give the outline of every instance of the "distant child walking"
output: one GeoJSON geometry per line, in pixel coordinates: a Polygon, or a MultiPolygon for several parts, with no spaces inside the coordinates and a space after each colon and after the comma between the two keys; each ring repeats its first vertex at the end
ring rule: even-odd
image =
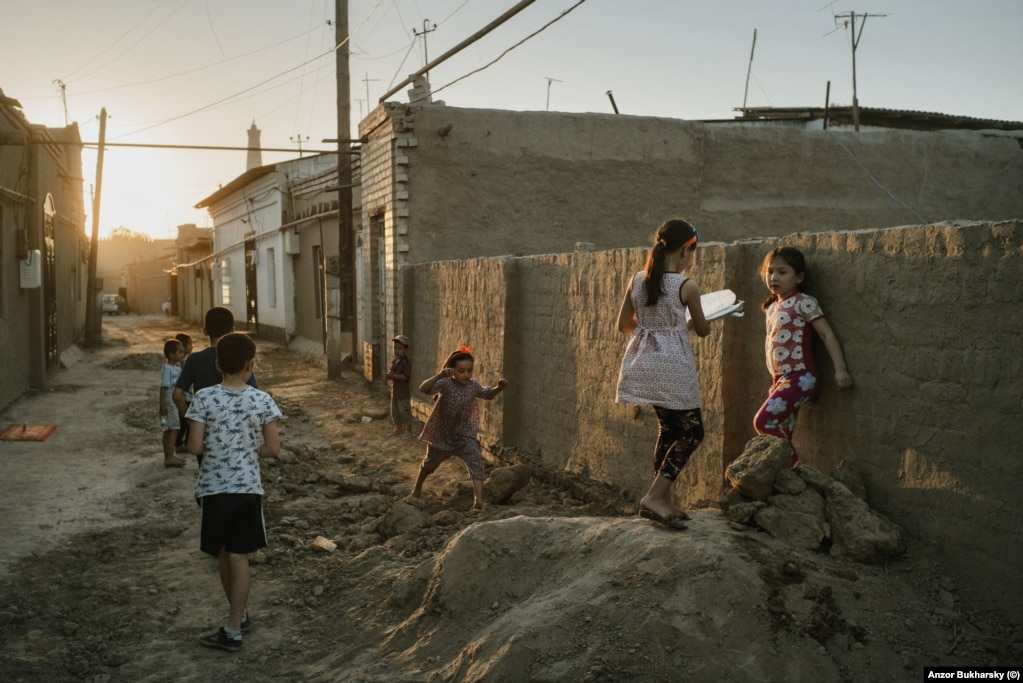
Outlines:
{"type": "Polygon", "coordinates": [[[249,385],[256,351],[255,343],[245,334],[231,333],[220,338],[216,347],[216,365],[222,375],[222,383],[197,391],[186,415],[192,421],[188,444],[189,451],[197,456],[203,455],[195,490],[201,511],[200,550],[218,559],[220,580],[231,609],[226,624],[214,632],[200,636],[200,644],[233,652],[242,648],[242,633],[252,625],[246,610],[250,586],[249,554],[267,545],[262,506],[262,488],[259,458],[279,456],[280,443],[277,422],[283,415],[269,394],[249,385]]]}
{"type": "Polygon", "coordinates": [[[754,425],[757,432],[787,439],[791,450],[791,465],[794,469],[800,462],[792,440],[799,408],[817,394],[818,376],[811,348],[812,328],[822,340],[834,367],[836,383],[840,389],[850,388],[853,382],[847,368],[840,344],[816,299],[802,291],[807,279],[806,259],[798,249],[791,247],[778,247],[768,253],[762,264],[761,275],[770,292],[762,307],[766,314],[766,333],[765,346],[767,367],[774,379],[767,399],[755,416],[754,425]]]}
{"type": "MultiPolygon", "coordinates": [[[[175,442],[176,452],[187,452],[187,446],[188,421],[182,417],[187,411],[187,406],[191,399],[191,391],[185,391],[183,397],[185,404],[185,411],[179,411],[181,417],[181,425],[175,442]]],[[[183,364],[187,358],[193,351],[193,341],[191,336],[186,333],[179,333],[174,336],[182,344],[184,353],[182,360],[178,365],[183,368],[183,364]]]]}
{"type": "Polygon", "coordinates": [[[671,497],[672,485],[704,437],[699,388],[688,332],[692,330],[702,338],[711,332],[702,308],[700,287],[683,272],[692,264],[699,238],[697,230],[684,219],[671,219],[657,229],[644,269],[632,277],[618,315],[618,331],[632,335],[621,365],[615,402],[652,404],[659,423],[659,431],[653,454],[654,481],[640,502],[639,515],[675,530],[685,529],[688,515],[674,507],[671,497]],[[692,319],[687,325],[686,311],[692,319]]]}
{"type": "Polygon", "coordinates": [[[398,335],[392,340],[394,357],[386,377],[390,385],[390,413],[394,426],[394,434],[411,437],[412,419],[409,382],[411,375],[411,362],[407,355],[410,344],[409,338],[404,335],[398,335]]]}
{"type": "Polygon", "coordinates": [[[185,461],[176,456],[176,442],[182,420],[179,415],[178,409],[172,399],[173,389],[181,371],[180,363],[184,358],[184,349],[180,341],[173,339],[169,339],[164,342],[163,352],[165,360],[161,373],[159,396],[159,413],[161,421],[162,437],[162,448],[164,456],[164,466],[170,468],[179,468],[184,467],[185,461]]]}
{"type": "Polygon", "coordinates": [[[473,485],[474,499],[471,512],[478,512],[484,507],[483,484],[485,477],[483,458],[477,436],[479,429],[479,407],[476,399],[492,400],[508,386],[508,381],[502,377],[494,386],[485,387],[473,378],[474,364],[471,347],[462,347],[448,356],[440,372],[423,381],[419,387],[420,392],[436,396],[436,402],[419,438],[428,444],[427,453],[422,463],[411,497],[419,499],[425,479],[436,470],[439,465],[451,456],[458,457],[465,463],[473,485]]]}

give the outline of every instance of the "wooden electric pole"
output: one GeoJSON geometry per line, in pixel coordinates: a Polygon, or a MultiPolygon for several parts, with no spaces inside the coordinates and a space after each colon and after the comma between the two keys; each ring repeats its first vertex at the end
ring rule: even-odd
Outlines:
{"type": "Polygon", "coordinates": [[[86,288],[86,334],[84,343],[86,347],[98,347],[101,342],[101,310],[99,304],[96,278],[98,257],[98,239],[104,157],[104,151],[107,113],[105,108],[101,108],[96,173],[96,181],[93,199],[92,214],[92,227],[88,268],[88,278],[86,288]]]}
{"type": "Polygon", "coordinates": [[[885,14],[878,14],[864,13],[859,15],[862,20],[860,27],[859,33],[857,33],[856,26],[856,21],[857,15],[854,11],[843,14],[835,15],[835,20],[843,19],[843,26],[848,26],[850,29],[850,40],[852,56],[852,116],[855,131],[859,132],[859,109],[857,91],[856,66],[856,52],[866,19],[870,16],[881,17],[888,16],[885,14]]]}
{"type": "Polygon", "coordinates": [[[357,357],[356,349],[354,308],[356,299],[354,275],[355,269],[355,254],[352,216],[353,212],[351,152],[349,144],[351,123],[351,96],[350,92],[348,0],[335,0],[335,52],[337,116],[338,172],[338,208],[339,250],[336,273],[339,286],[336,297],[328,297],[327,311],[329,316],[327,335],[328,375],[331,379],[340,377],[342,367],[341,359],[350,354],[353,359],[357,357]]]}

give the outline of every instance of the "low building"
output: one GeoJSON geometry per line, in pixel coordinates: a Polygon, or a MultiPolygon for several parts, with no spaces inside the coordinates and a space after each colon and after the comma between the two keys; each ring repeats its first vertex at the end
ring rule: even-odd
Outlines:
{"type": "Polygon", "coordinates": [[[86,236],[81,155],[82,143],[77,123],[59,129],[29,123],[19,102],[0,91],[0,349],[0,407],[8,404],[29,388],[46,388],[53,373],[61,367],[61,357],[85,336],[89,246],[86,236]]]}
{"type": "MultiPolygon", "coordinates": [[[[1023,156],[1019,154],[1020,123],[1003,122],[998,130],[975,130],[953,117],[903,114],[903,120],[929,121],[926,131],[888,125],[899,118],[893,111],[882,117],[867,110],[862,121],[870,127],[859,132],[770,123],[764,117],[705,122],[622,115],[461,109],[436,103],[408,104],[386,101],[361,121],[361,216],[356,263],[358,306],[355,354],[359,362],[364,352],[387,354],[391,337],[404,332],[420,299],[403,275],[407,267],[421,263],[493,256],[574,252],[579,247],[600,250],[647,245],[657,225],[668,217],[687,217],[698,227],[704,240],[722,242],[803,232],[872,229],[956,219],[999,220],[1023,217],[1023,156]]],[[[441,358],[419,356],[413,339],[414,382],[429,372],[441,358]]],[[[468,283],[448,296],[473,296],[468,283]]],[[[382,381],[377,363],[372,378],[382,381]]],[[[833,109],[832,122],[842,113],[833,109]]]]}
{"type": "MultiPolygon", "coordinates": [[[[338,250],[337,154],[316,154],[278,163],[251,168],[195,206],[209,210],[213,224],[213,252],[203,263],[209,265],[213,290],[211,303],[229,308],[234,312],[237,328],[259,333],[264,338],[287,345],[299,337],[324,349],[326,344],[327,279],[338,250]]],[[[185,267],[179,263],[177,274],[181,279],[185,267]]]]}
{"type": "Polygon", "coordinates": [[[194,224],[182,224],[177,227],[178,234],[175,243],[175,265],[171,272],[171,285],[170,314],[193,323],[202,324],[205,311],[213,305],[213,284],[210,264],[212,252],[213,232],[211,228],[199,228],[194,224]]]}

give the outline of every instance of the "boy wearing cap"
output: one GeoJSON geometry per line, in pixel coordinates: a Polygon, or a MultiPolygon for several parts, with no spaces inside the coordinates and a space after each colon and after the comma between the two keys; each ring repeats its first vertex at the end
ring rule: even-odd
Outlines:
{"type": "Polygon", "coordinates": [[[408,337],[404,335],[398,335],[393,340],[393,347],[394,357],[390,365],[389,371],[386,376],[390,386],[390,412],[394,427],[393,435],[399,435],[405,438],[411,438],[412,420],[409,382],[411,375],[411,364],[407,354],[410,343],[408,337]]]}

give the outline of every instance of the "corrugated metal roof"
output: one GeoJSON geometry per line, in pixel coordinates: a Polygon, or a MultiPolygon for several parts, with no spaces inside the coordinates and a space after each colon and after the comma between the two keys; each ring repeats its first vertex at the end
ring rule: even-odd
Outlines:
{"type": "MultiPolygon", "coordinates": [[[[980,118],[931,112],[865,107],[859,107],[860,124],[922,130],[958,129],[975,130],[985,130],[990,129],[1012,131],[1023,130],[1023,122],[980,118]]],[[[827,115],[828,119],[836,123],[847,124],[852,123],[852,106],[847,106],[825,108],[821,107],[757,107],[735,108],[742,115],[737,119],[766,119],[787,118],[807,120],[818,120],[827,115]]]]}

